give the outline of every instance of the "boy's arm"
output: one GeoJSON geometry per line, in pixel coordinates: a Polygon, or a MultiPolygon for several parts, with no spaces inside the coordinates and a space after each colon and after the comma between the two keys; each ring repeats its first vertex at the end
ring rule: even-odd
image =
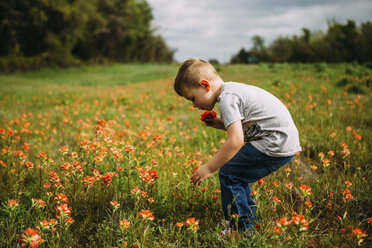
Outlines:
{"type": "Polygon", "coordinates": [[[215,154],[211,160],[199,168],[191,175],[191,179],[193,183],[199,185],[214,172],[224,165],[226,163],[239,151],[242,146],[244,142],[244,138],[242,125],[240,120],[229,125],[227,129],[228,137],[227,139],[219,151],[215,154]]]}

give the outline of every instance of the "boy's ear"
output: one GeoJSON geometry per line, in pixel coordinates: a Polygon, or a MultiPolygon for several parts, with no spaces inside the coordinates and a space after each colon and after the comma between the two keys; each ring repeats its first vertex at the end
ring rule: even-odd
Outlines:
{"type": "Polygon", "coordinates": [[[204,79],[199,82],[199,83],[202,87],[206,89],[208,93],[210,90],[211,86],[209,82],[210,81],[208,81],[204,79]]]}

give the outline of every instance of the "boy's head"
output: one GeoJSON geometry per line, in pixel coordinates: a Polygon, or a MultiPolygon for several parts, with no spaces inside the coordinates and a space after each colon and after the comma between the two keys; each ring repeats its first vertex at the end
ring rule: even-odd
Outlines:
{"type": "Polygon", "coordinates": [[[179,96],[184,96],[183,92],[185,88],[196,88],[201,86],[201,81],[205,80],[209,82],[212,82],[220,78],[218,74],[212,65],[205,61],[201,59],[194,58],[190,58],[183,63],[180,67],[174,82],[174,89],[179,96]]]}
{"type": "Polygon", "coordinates": [[[204,110],[212,110],[216,104],[219,94],[219,89],[223,82],[222,80],[212,65],[203,60],[191,58],[185,61],[180,67],[174,83],[174,90],[181,96],[192,102],[194,107],[204,110]]]}

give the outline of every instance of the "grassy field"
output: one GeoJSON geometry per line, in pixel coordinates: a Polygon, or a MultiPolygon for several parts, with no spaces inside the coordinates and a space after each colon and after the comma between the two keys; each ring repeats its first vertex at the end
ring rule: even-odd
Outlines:
{"type": "Polygon", "coordinates": [[[371,246],[372,219],[371,186],[372,109],[371,100],[372,70],[360,65],[350,64],[290,64],[218,65],[217,69],[225,81],[237,81],[258,86],[271,92],[283,101],[290,111],[300,133],[302,151],[289,164],[252,186],[263,221],[255,232],[247,236],[240,235],[219,240],[219,232],[224,229],[217,173],[198,187],[188,181],[194,167],[207,162],[226,139],[226,132],[207,128],[200,120],[200,112],[173,92],[172,79],[176,73],[178,65],[142,65],[138,64],[64,69],[47,69],[22,74],[0,75],[0,247],[16,247],[22,245],[45,247],[342,247],[371,246]]]}

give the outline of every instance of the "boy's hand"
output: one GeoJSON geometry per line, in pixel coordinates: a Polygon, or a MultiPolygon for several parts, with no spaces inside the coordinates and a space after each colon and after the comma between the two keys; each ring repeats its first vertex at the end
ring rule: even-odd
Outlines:
{"type": "Polygon", "coordinates": [[[212,175],[212,171],[205,165],[202,166],[198,168],[198,169],[194,171],[190,178],[193,183],[196,184],[200,185],[203,181],[212,175]]]}
{"type": "Polygon", "coordinates": [[[223,123],[221,119],[219,118],[221,117],[215,117],[213,118],[209,118],[204,121],[207,126],[213,127],[217,129],[220,129],[225,130],[224,124],[223,123]]]}
{"type": "Polygon", "coordinates": [[[222,129],[225,130],[224,124],[223,123],[221,119],[217,116],[216,112],[212,110],[213,111],[206,111],[202,114],[200,119],[208,126],[213,127],[218,129],[222,129]]]}

